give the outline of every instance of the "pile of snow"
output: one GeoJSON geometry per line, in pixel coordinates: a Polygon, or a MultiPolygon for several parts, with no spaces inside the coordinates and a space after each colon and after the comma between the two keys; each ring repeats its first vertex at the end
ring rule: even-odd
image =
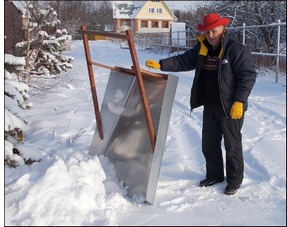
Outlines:
{"type": "MultiPolygon", "coordinates": [[[[281,74],[278,83],[274,83],[274,72],[261,69],[250,98],[249,109],[246,113],[243,129],[243,145],[245,164],[245,176],[242,186],[234,196],[224,195],[225,182],[206,188],[200,188],[197,183],[205,177],[205,164],[201,149],[202,108],[195,109],[190,116],[189,97],[194,72],[172,73],[179,77],[178,85],[172,112],[155,200],[152,206],[144,203],[141,198],[128,198],[122,182],[118,182],[112,165],[105,156],[89,157],[88,152],[96,127],[90,86],[82,41],[72,41],[71,50],[66,52],[74,58],[73,69],[54,79],[39,79],[32,81],[34,86],[30,91],[30,99],[34,105],[32,109],[25,111],[24,117],[31,122],[24,142],[17,147],[32,158],[42,160],[29,166],[22,165],[16,168],[5,167],[5,225],[119,225],[271,225],[286,225],[286,75],[281,74]]],[[[129,68],[132,64],[129,51],[109,41],[90,41],[92,60],[112,66],[120,66],[129,68]]],[[[94,66],[95,80],[100,103],[103,98],[110,71],[94,66]]],[[[145,69],[144,63],[148,58],[157,60],[169,56],[138,51],[139,64],[145,69]]]]}

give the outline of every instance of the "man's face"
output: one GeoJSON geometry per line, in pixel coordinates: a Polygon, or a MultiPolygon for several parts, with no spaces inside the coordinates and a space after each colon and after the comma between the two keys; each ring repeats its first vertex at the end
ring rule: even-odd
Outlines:
{"type": "Polygon", "coordinates": [[[224,32],[224,26],[220,25],[222,26],[219,26],[205,32],[207,40],[212,47],[217,48],[219,46],[222,36],[224,32]]]}

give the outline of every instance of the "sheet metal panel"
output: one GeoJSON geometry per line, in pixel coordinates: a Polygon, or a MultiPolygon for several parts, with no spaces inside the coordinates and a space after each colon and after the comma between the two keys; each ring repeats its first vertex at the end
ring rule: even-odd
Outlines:
{"type": "Polygon", "coordinates": [[[99,137],[97,130],[96,130],[89,150],[89,154],[93,156],[104,153],[109,142],[112,134],[116,126],[121,113],[125,107],[130,90],[135,82],[135,77],[127,75],[128,74],[112,71],[111,71],[107,85],[105,93],[101,107],[101,111],[102,121],[104,134],[104,138],[102,141],[99,137]]]}
{"type": "Polygon", "coordinates": [[[149,173],[149,177],[146,196],[146,201],[152,204],[154,200],[156,192],[156,189],[159,177],[160,171],[163,155],[165,148],[166,139],[168,131],[171,113],[175,94],[178,80],[176,76],[169,75],[167,83],[165,88],[164,95],[162,103],[162,107],[158,127],[157,134],[157,138],[154,155],[153,154],[153,159],[151,163],[151,167],[149,173]]]}
{"type": "Polygon", "coordinates": [[[100,139],[96,130],[90,149],[90,155],[101,154],[105,154],[113,164],[118,178],[121,181],[127,186],[128,196],[140,195],[144,195],[147,202],[152,204],[154,199],[155,195],[166,138],[173,101],[177,84],[177,77],[169,75],[167,80],[152,79],[144,78],[144,84],[151,113],[152,119],[157,137],[155,150],[153,151],[151,146],[138,87],[134,76],[124,73],[111,71],[105,94],[101,108],[101,114],[103,122],[104,140],[100,139]]]}

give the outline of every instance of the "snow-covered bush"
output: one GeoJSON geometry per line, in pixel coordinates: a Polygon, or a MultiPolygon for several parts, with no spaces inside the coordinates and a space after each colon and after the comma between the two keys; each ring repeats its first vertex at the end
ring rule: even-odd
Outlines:
{"type": "Polygon", "coordinates": [[[39,34],[41,48],[38,52],[35,61],[35,65],[34,65],[36,70],[44,74],[48,71],[51,74],[59,74],[63,71],[65,71],[69,68],[73,68],[71,63],[74,59],[71,57],[62,55],[62,51],[64,50],[65,43],[70,40],[70,36],[64,34],[59,36],[60,32],[59,31],[61,30],[56,30],[56,34],[52,35],[49,36],[47,32],[43,31],[40,31],[39,34]]]}
{"type": "Polygon", "coordinates": [[[5,54],[4,61],[4,79],[5,109],[5,163],[13,167],[14,167],[22,163],[26,163],[26,159],[22,158],[21,153],[17,148],[17,144],[23,141],[24,131],[27,127],[28,122],[21,117],[23,112],[24,111],[32,107],[32,103],[29,102],[28,87],[27,83],[21,81],[20,79],[25,65],[25,61],[24,57],[16,57],[9,54],[5,54]]]}
{"type": "Polygon", "coordinates": [[[65,71],[70,68],[72,68],[72,64],[71,64],[74,59],[72,57],[63,55],[62,52],[67,49],[71,40],[71,36],[67,34],[67,32],[64,28],[63,30],[57,29],[60,23],[58,16],[56,12],[53,8],[49,6],[45,9],[41,9],[37,3],[33,3],[37,5],[30,5],[28,10],[30,15],[29,20],[26,25],[24,29],[28,38],[24,41],[17,43],[16,47],[20,51],[22,51],[24,56],[26,53],[26,62],[29,66],[29,74],[43,74],[47,76],[54,74],[59,74],[63,71],[65,71]]]}

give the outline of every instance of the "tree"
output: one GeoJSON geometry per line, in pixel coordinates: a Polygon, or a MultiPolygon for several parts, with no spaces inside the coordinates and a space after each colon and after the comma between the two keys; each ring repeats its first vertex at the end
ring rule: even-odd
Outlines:
{"type": "MultiPolygon", "coordinates": [[[[244,22],[247,26],[250,25],[260,25],[271,24],[278,21],[278,19],[286,19],[286,1],[225,1],[217,1],[212,3],[211,7],[221,14],[230,18],[231,20],[231,26],[241,26],[244,22]]],[[[247,37],[250,43],[253,47],[255,51],[261,51],[265,52],[274,53],[277,43],[276,44],[277,27],[261,27],[257,29],[253,28],[247,30],[247,37]]],[[[286,32],[281,34],[286,37],[286,32]]]]}
{"type": "Polygon", "coordinates": [[[16,47],[26,53],[26,70],[29,69],[24,78],[27,82],[28,78],[27,74],[43,74],[47,75],[54,74],[60,74],[62,71],[72,67],[71,62],[74,60],[70,57],[62,55],[62,51],[64,50],[65,44],[71,40],[71,36],[68,35],[66,29],[58,29],[60,22],[58,19],[58,15],[54,9],[48,5],[43,8],[43,5],[36,1],[29,2],[31,3],[26,2],[26,25],[25,23],[26,40],[17,44],[16,47]]]}
{"type": "Polygon", "coordinates": [[[19,165],[28,165],[38,160],[31,160],[26,152],[18,149],[18,144],[24,141],[24,132],[28,127],[28,121],[23,118],[23,112],[32,107],[32,105],[29,101],[29,80],[32,74],[37,74],[42,76],[46,76],[52,74],[60,74],[62,71],[72,67],[71,62],[73,59],[70,57],[62,55],[67,43],[71,38],[65,29],[59,29],[60,22],[54,9],[48,5],[44,5],[36,1],[27,1],[22,3],[25,8],[25,19],[26,21],[24,29],[26,33],[26,39],[16,45],[22,51],[23,57],[16,57],[9,54],[5,54],[5,62],[4,66],[5,70],[5,88],[4,92],[5,96],[5,163],[10,166],[15,167],[19,165]]]}
{"type": "Polygon", "coordinates": [[[56,11],[61,22],[62,23],[58,26],[62,29],[66,29],[69,35],[70,34],[71,35],[73,39],[78,39],[82,36],[79,32],[80,27],[82,24],[86,24],[90,19],[91,18],[91,14],[90,12],[94,9],[93,2],[89,1],[79,1],[71,0],[69,1],[50,1],[45,4],[47,4],[51,5],[56,11]]]}
{"type": "MultiPolygon", "coordinates": [[[[264,25],[271,24],[278,21],[278,19],[282,19],[286,18],[286,1],[235,1],[230,0],[226,1],[207,1],[204,5],[200,5],[195,8],[191,8],[183,12],[176,13],[179,15],[179,21],[184,21],[190,29],[195,30],[195,26],[200,23],[202,23],[203,16],[211,12],[216,12],[225,17],[229,18],[231,22],[229,27],[241,27],[244,23],[247,25],[264,25]]],[[[277,43],[276,44],[277,36],[277,28],[275,27],[264,27],[248,29],[246,31],[246,44],[254,51],[260,51],[274,53],[277,43]]],[[[238,38],[242,39],[242,30],[230,30],[232,35],[238,38]]],[[[281,29],[281,38],[286,46],[286,29],[281,29]]]]}
{"type": "Polygon", "coordinates": [[[113,12],[111,4],[111,2],[107,1],[99,1],[98,3],[97,1],[94,19],[94,22],[96,26],[96,30],[97,29],[101,31],[105,31],[107,29],[106,27],[108,26],[112,27],[113,25],[113,12]]]}
{"type": "Polygon", "coordinates": [[[94,30],[104,31],[113,28],[113,18],[112,13],[113,15],[112,5],[110,1],[75,1],[72,0],[68,1],[51,1],[47,2],[57,11],[60,21],[61,21],[60,28],[66,28],[68,33],[71,34],[73,39],[80,39],[81,35],[79,31],[81,26],[81,25],[85,24],[89,29],[94,30]]]}

